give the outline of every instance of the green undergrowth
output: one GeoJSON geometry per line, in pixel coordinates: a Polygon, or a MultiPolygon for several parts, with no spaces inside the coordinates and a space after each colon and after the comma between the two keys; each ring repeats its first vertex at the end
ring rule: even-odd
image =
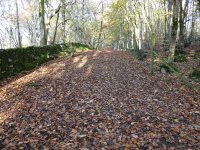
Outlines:
{"type": "Polygon", "coordinates": [[[187,62],[187,53],[184,51],[180,50],[176,50],[175,52],[175,56],[174,61],[177,62],[187,62]]]}
{"type": "MultiPolygon", "coordinates": [[[[154,54],[156,57],[160,58],[161,62],[160,67],[160,69],[164,68],[165,72],[169,72],[174,74],[178,79],[182,81],[183,84],[191,89],[193,89],[195,91],[199,91],[200,89],[200,87],[199,86],[195,86],[190,82],[186,76],[184,76],[176,66],[175,64],[171,63],[169,63],[167,58],[162,58],[159,54],[155,53],[154,54]]],[[[196,80],[198,77],[198,81],[200,76],[200,70],[198,69],[194,69],[196,70],[192,70],[194,71],[190,73],[189,77],[193,79],[195,78],[196,80]]]]}
{"type": "Polygon", "coordinates": [[[189,75],[189,79],[190,78],[197,82],[200,82],[200,68],[198,68],[194,69],[189,75]]]}
{"type": "Polygon", "coordinates": [[[164,69],[167,73],[179,72],[178,68],[172,63],[170,63],[162,62],[160,65],[160,69],[164,69]]]}

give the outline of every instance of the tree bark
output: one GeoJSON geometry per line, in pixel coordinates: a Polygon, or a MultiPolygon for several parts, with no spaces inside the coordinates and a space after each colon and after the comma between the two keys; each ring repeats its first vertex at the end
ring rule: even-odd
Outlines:
{"type": "Polygon", "coordinates": [[[65,12],[66,14],[65,9],[65,0],[61,0],[61,7],[62,21],[63,19],[61,30],[62,32],[62,42],[65,43],[66,39],[66,21],[63,21],[66,20],[66,16],[65,12]]]}
{"type": "Polygon", "coordinates": [[[39,3],[39,11],[40,25],[41,34],[40,39],[40,45],[42,46],[47,45],[47,33],[45,21],[45,4],[44,0],[40,0],[39,3]]]}
{"type": "MultiPolygon", "coordinates": [[[[189,36],[189,46],[192,42],[194,37],[195,23],[194,14],[193,12],[192,17],[191,28],[189,36]]],[[[194,6],[194,1],[193,3],[193,8],[194,6]]]]}
{"type": "Polygon", "coordinates": [[[57,33],[58,25],[59,16],[60,12],[58,12],[57,15],[56,22],[56,26],[54,32],[53,40],[52,43],[54,46],[55,42],[57,33]]]}
{"type": "Polygon", "coordinates": [[[179,50],[183,50],[184,46],[184,26],[183,13],[182,0],[179,0],[179,8],[180,6],[179,13],[179,47],[180,45],[179,50]]]}
{"type": "Polygon", "coordinates": [[[174,0],[173,3],[173,16],[171,33],[170,48],[170,55],[168,59],[169,62],[173,62],[174,60],[175,52],[177,35],[178,23],[178,8],[179,10],[178,3],[179,5],[178,0],[174,0]]]}
{"type": "Polygon", "coordinates": [[[172,12],[173,0],[167,0],[168,2],[167,11],[168,9],[167,14],[167,33],[165,38],[167,43],[166,44],[170,46],[171,42],[170,44],[171,40],[170,42],[171,36],[171,13],[169,12],[172,12]]]}
{"type": "Polygon", "coordinates": [[[18,38],[18,47],[22,47],[22,44],[20,30],[19,19],[18,6],[18,2],[19,1],[15,0],[16,10],[16,16],[17,26],[17,30],[18,36],[17,34],[18,38]]]}
{"type": "Polygon", "coordinates": [[[98,38],[98,42],[97,49],[100,49],[100,41],[102,46],[102,40],[101,42],[102,38],[103,26],[103,14],[104,8],[104,4],[103,0],[100,2],[102,3],[101,14],[101,18],[100,29],[98,38]]]}

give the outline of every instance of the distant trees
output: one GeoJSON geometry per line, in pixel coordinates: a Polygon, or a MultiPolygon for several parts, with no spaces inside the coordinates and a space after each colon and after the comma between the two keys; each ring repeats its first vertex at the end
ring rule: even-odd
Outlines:
{"type": "Polygon", "coordinates": [[[110,24],[112,25],[106,29],[110,31],[106,32],[111,35],[115,46],[116,47],[124,49],[152,49],[151,47],[153,46],[152,42],[155,41],[155,48],[164,47],[165,49],[170,51],[169,61],[173,61],[174,59],[175,50],[181,50],[190,43],[189,42],[199,38],[200,36],[200,31],[197,29],[200,28],[200,24],[198,19],[199,15],[197,8],[198,5],[197,0],[166,0],[162,1],[156,0],[140,0],[136,1],[128,0],[117,0],[113,2],[107,16],[110,24]]]}
{"type": "Polygon", "coordinates": [[[22,1],[16,0],[0,0],[0,6],[0,47],[2,48],[28,46],[29,45],[43,45],[68,42],[79,42],[92,45],[100,49],[103,47],[112,45],[116,49],[148,49],[155,50],[162,46],[171,53],[169,60],[173,61],[174,54],[177,49],[181,50],[193,41],[198,39],[200,36],[200,24],[198,19],[199,15],[199,0],[166,0],[162,1],[158,0],[139,0],[135,1],[129,0],[117,0],[108,5],[108,2],[101,0],[96,1],[84,0],[26,0],[22,1]]]}
{"type": "Polygon", "coordinates": [[[1,20],[0,29],[0,48],[20,47],[24,46],[35,45],[43,45],[59,43],[72,42],[81,42],[87,44],[98,45],[99,33],[103,26],[104,25],[99,22],[103,21],[103,16],[101,17],[103,11],[100,9],[98,9],[99,3],[97,2],[89,2],[89,0],[30,0],[18,1],[20,0],[0,0],[0,22],[1,20]]]}

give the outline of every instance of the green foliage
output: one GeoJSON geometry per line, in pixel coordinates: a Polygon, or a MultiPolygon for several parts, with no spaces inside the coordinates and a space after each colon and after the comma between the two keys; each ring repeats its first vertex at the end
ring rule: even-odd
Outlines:
{"type": "Polygon", "coordinates": [[[0,80],[1,80],[9,76],[13,76],[22,71],[29,70],[30,70],[52,59],[54,59],[60,56],[64,54],[71,54],[75,53],[77,49],[85,50],[91,48],[87,45],[78,43],[66,43],[68,44],[64,44],[64,50],[60,45],[56,45],[52,46],[52,45],[40,47],[35,47],[33,46],[24,48],[20,48],[6,49],[0,50],[0,80]]]}
{"type": "Polygon", "coordinates": [[[143,50],[135,49],[131,49],[131,52],[136,59],[140,60],[144,60],[145,56],[144,51],[143,50]]]}
{"type": "Polygon", "coordinates": [[[190,78],[198,82],[200,82],[200,69],[198,68],[194,69],[189,75],[189,79],[190,78]]]}
{"type": "Polygon", "coordinates": [[[160,69],[162,69],[163,68],[166,72],[171,73],[175,72],[179,72],[178,68],[172,63],[166,63],[162,62],[164,63],[160,64],[160,69]]]}
{"type": "Polygon", "coordinates": [[[64,44],[64,52],[68,52],[66,53],[71,54],[75,53],[76,49],[75,51],[75,47],[74,47],[70,44],[64,44]]]}
{"type": "Polygon", "coordinates": [[[75,53],[76,51],[80,50],[84,51],[82,50],[86,50],[93,49],[93,48],[85,44],[77,43],[66,43],[61,45],[63,45],[63,51],[69,53],[67,54],[71,54],[71,55],[75,53]]]}

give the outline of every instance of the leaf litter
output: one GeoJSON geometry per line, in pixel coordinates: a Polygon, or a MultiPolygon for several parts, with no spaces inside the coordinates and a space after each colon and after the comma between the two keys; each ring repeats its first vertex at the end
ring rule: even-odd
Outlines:
{"type": "Polygon", "coordinates": [[[70,58],[66,57],[58,59],[44,65],[30,73],[15,80],[1,87],[0,92],[0,149],[81,149],[85,150],[90,149],[200,149],[200,93],[187,88],[171,74],[166,74],[156,73],[154,77],[149,74],[147,61],[142,62],[134,59],[128,52],[104,50],[106,51],[93,51],[81,52],[75,57],[70,58]]]}

